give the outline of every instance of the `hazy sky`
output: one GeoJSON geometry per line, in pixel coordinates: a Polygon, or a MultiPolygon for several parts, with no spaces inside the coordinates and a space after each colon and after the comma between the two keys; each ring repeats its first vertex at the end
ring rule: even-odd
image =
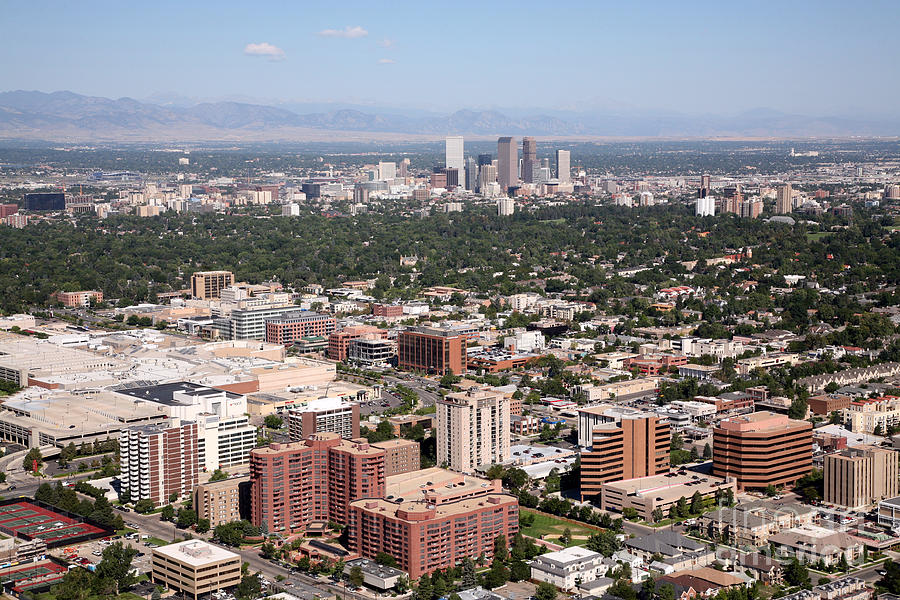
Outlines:
{"type": "Polygon", "coordinates": [[[3,28],[0,50],[0,89],[71,90],[82,94],[142,98],[161,92],[206,98],[233,96],[306,101],[340,101],[412,106],[440,110],[493,107],[593,108],[615,106],[726,114],[759,107],[817,115],[841,114],[861,116],[900,115],[900,43],[897,39],[900,0],[840,2],[827,0],[606,2],[526,1],[385,2],[381,1],[216,1],[59,2],[0,0],[3,28]]]}

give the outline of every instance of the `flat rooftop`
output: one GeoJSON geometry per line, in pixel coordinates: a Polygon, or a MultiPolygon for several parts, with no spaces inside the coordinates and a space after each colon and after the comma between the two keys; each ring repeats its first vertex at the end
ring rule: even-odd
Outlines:
{"type": "Polygon", "coordinates": [[[436,467],[433,467],[409,473],[404,473],[387,477],[385,481],[386,496],[396,499],[402,498],[407,500],[420,499],[426,495],[451,498],[455,496],[465,495],[482,491],[486,492],[494,490],[499,491],[493,482],[486,479],[470,476],[436,467]]]}
{"type": "Polygon", "coordinates": [[[661,501],[676,500],[683,496],[689,498],[697,491],[702,495],[711,494],[721,487],[726,485],[724,479],[698,473],[689,472],[685,475],[668,474],[604,483],[605,488],[618,491],[625,495],[634,495],[638,497],[652,497],[661,501]]]}
{"type": "Polygon", "coordinates": [[[25,392],[9,398],[1,405],[0,420],[11,422],[26,428],[36,428],[49,432],[63,433],[82,432],[101,432],[108,429],[117,430],[131,424],[164,419],[165,413],[153,404],[121,396],[115,393],[103,391],[94,391],[74,393],[45,390],[41,388],[30,388],[25,392]]]}
{"type": "Polygon", "coordinates": [[[174,382],[142,387],[137,387],[118,390],[118,393],[147,401],[170,406],[180,406],[184,404],[174,399],[174,394],[183,393],[196,397],[217,396],[224,393],[226,398],[235,399],[242,396],[233,393],[188,382],[174,382]]]}
{"type": "Polygon", "coordinates": [[[580,546],[573,546],[559,551],[543,554],[536,558],[541,562],[550,562],[562,566],[588,559],[599,557],[598,553],[580,546]]]}
{"type": "Polygon", "coordinates": [[[158,554],[195,567],[216,563],[232,559],[240,561],[240,556],[219,546],[211,544],[201,540],[191,539],[152,549],[154,554],[158,554]]]}

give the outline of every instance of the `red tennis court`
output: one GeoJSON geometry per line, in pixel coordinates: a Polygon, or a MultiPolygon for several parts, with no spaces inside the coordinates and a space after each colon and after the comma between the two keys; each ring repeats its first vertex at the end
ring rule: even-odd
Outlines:
{"type": "Polygon", "coordinates": [[[0,529],[13,535],[31,539],[40,539],[49,545],[77,537],[105,534],[104,530],[91,524],[82,522],[27,501],[18,501],[0,506],[0,529]]]}

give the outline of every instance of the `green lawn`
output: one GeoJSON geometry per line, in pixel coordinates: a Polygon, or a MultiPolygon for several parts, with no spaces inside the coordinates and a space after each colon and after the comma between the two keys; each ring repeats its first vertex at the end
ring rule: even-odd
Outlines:
{"type": "Polygon", "coordinates": [[[568,522],[551,515],[530,510],[520,507],[520,514],[529,513],[535,516],[534,522],[531,526],[520,529],[521,533],[531,537],[543,539],[552,543],[559,544],[559,538],[567,527],[574,538],[566,546],[583,545],[589,536],[599,531],[583,525],[568,522]]]}
{"type": "Polygon", "coordinates": [[[832,235],[832,232],[814,232],[808,233],[806,235],[808,241],[816,241],[828,236],[832,235]]]}
{"type": "Polygon", "coordinates": [[[145,540],[141,540],[142,543],[151,543],[155,544],[159,546],[165,546],[171,543],[171,542],[155,537],[150,537],[145,540]]]}

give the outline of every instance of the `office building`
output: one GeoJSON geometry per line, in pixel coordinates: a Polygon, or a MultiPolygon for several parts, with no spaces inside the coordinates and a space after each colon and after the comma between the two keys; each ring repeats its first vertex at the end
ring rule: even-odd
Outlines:
{"type": "Polygon", "coordinates": [[[420,445],[417,441],[398,438],[382,442],[372,443],[373,447],[384,450],[385,454],[385,477],[391,477],[399,474],[416,472],[420,470],[420,445]]]}
{"type": "Polygon", "coordinates": [[[510,187],[515,187],[518,183],[518,152],[514,137],[502,137],[498,139],[498,158],[497,175],[502,194],[506,194],[510,187]]]}
{"type": "Polygon", "coordinates": [[[18,213],[19,208],[17,204],[0,204],[0,219],[13,215],[18,213]]]}
{"type": "Polygon", "coordinates": [[[452,168],[457,170],[457,172],[463,172],[465,167],[464,156],[464,138],[461,136],[450,136],[445,139],[445,167],[448,169],[452,168]]]}
{"type": "Polygon", "coordinates": [[[793,210],[793,205],[792,188],[790,184],[785,184],[777,188],[776,205],[776,214],[790,214],[793,210]]]}
{"type": "Polygon", "coordinates": [[[250,518],[250,480],[248,476],[243,477],[232,477],[218,481],[199,484],[194,491],[192,505],[197,514],[198,519],[207,519],[210,523],[210,528],[214,528],[218,525],[250,518]]]}
{"type": "Polygon", "coordinates": [[[503,493],[499,483],[453,473],[438,467],[391,477],[386,486],[386,497],[360,499],[351,503],[348,527],[349,551],[373,559],[382,551],[396,558],[400,568],[416,579],[439,568],[444,569],[458,565],[466,557],[476,559],[482,555],[489,563],[493,556],[494,541],[499,535],[512,540],[518,531],[518,502],[515,496],[503,493]]]}
{"type": "Polygon", "coordinates": [[[515,208],[515,200],[511,198],[506,197],[502,197],[497,200],[497,212],[498,216],[510,216],[514,214],[515,208]]]}
{"type": "Polygon", "coordinates": [[[443,170],[446,176],[446,183],[445,187],[449,189],[459,187],[460,183],[460,174],[464,172],[459,169],[447,167],[443,170]]]}
{"type": "Polygon", "coordinates": [[[824,499],[826,503],[854,509],[867,507],[884,499],[898,496],[898,451],[872,446],[856,446],[824,457],[824,499]]]}
{"type": "Polygon", "coordinates": [[[119,437],[121,471],[119,476],[122,494],[127,494],[131,501],[150,499],[158,506],[167,504],[171,496],[182,497],[193,492],[196,486],[199,472],[198,427],[196,422],[173,419],[165,424],[145,425],[128,428],[121,433],[119,437]]]}
{"type": "Polygon", "coordinates": [[[533,137],[524,137],[522,141],[523,154],[522,165],[522,180],[526,183],[533,183],[536,169],[540,168],[540,164],[537,159],[536,142],[533,137]]]}
{"type": "MultiPolygon", "coordinates": [[[[340,362],[346,361],[349,356],[350,345],[354,340],[363,339],[369,339],[373,340],[380,339],[386,334],[386,331],[373,326],[365,325],[359,325],[357,326],[349,326],[339,331],[335,331],[328,335],[328,343],[327,356],[332,360],[340,362]]],[[[390,306],[383,312],[387,313],[390,306]]],[[[387,314],[375,316],[389,316],[387,314]]],[[[401,313],[402,316],[402,307],[400,307],[401,313]]]]}
{"type": "Polygon", "coordinates": [[[695,216],[715,216],[716,200],[713,196],[703,196],[697,198],[695,202],[695,216]]]}
{"type": "Polygon", "coordinates": [[[559,183],[563,184],[572,182],[571,181],[570,151],[566,150],[557,150],[556,153],[557,177],[559,183]]]}
{"type": "Polygon", "coordinates": [[[603,483],[656,475],[669,470],[670,428],[668,421],[659,419],[656,415],[640,414],[623,414],[617,422],[599,424],[593,427],[591,451],[581,453],[581,500],[600,500],[603,483]]]}
{"type": "Polygon", "coordinates": [[[447,374],[460,375],[466,371],[467,365],[466,335],[457,330],[429,327],[413,327],[400,332],[398,336],[398,366],[400,370],[419,371],[430,374],[443,375],[447,374]]]}
{"type": "Polygon", "coordinates": [[[266,320],[266,342],[286,345],[290,345],[306,337],[327,337],[336,329],[336,320],[333,316],[309,311],[297,311],[284,313],[266,320]]]}
{"type": "Polygon", "coordinates": [[[254,449],[251,453],[250,469],[251,485],[251,523],[269,531],[282,533],[305,532],[312,527],[323,527],[329,520],[343,524],[347,524],[347,510],[349,503],[361,498],[383,498],[385,494],[385,451],[372,446],[365,440],[343,440],[337,433],[319,433],[301,441],[286,443],[273,443],[267,447],[254,449]]]}
{"type": "Polygon", "coordinates": [[[241,569],[242,561],[240,555],[201,540],[191,540],[183,541],[152,549],[152,558],[151,581],[198,600],[202,596],[209,597],[212,593],[237,586],[241,580],[241,569]]]}
{"type": "Polygon", "coordinates": [[[711,195],[711,179],[710,175],[701,175],[700,186],[698,190],[698,198],[705,198],[711,195]]]}
{"type": "Polygon", "coordinates": [[[234,277],[232,272],[228,271],[206,271],[206,272],[194,272],[191,277],[191,292],[193,297],[206,300],[209,299],[220,298],[222,290],[231,286],[234,284],[234,277]]]}
{"type": "Polygon", "coordinates": [[[24,209],[34,211],[62,211],[66,209],[65,193],[26,193],[24,196],[24,209]]]}
{"type": "Polygon", "coordinates": [[[396,176],[397,172],[396,163],[392,162],[379,162],[378,169],[378,176],[379,180],[384,181],[393,180],[396,176]]]}
{"type": "Polygon", "coordinates": [[[87,291],[65,292],[61,291],[54,294],[54,299],[67,307],[88,307],[92,302],[97,303],[103,302],[103,291],[88,290],[87,291]]]}
{"type": "Polygon", "coordinates": [[[601,510],[621,512],[629,508],[636,510],[641,518],[649,522],[654,521],[653,511],[660,510],[664,515],[668,515],[671,507],[676,505],[681,498],[689,499],[698,492],[703,500],[714,500],[730,489],[734,494],[735,485],[734,481],[725,481],[719,478],[704,476],[702,480],[694,479],[695,472],[683,475],[667,472],[663,474],[611,482],[601,484],[600,505],[601,510]]]}
{"type": "Polygon", "coordinates": [[[376,339],[361,338],[361,339],[350,340],[347,357],[347,361],[352,364],[364,367],[384,367],[389,366],[393,363],[397,353],[395,341],[380,338],[376,339]]]}
{"type": "Polygon", "coordinates": [[[250,424],[247,414],[247,400],[243,395],[186,382],[174,382],[163,384],[119,390],[115,393],[158,405],[160,413],[182,421],[194,421],[197,425],[198,447],[198,457],[200,468],[209,471],[247,462],[250,450],[257,444],[257,429],[250,424]]]}
{"type": "Polygon", "coordinates": [[[289,438],[293,441],[299,441],[304,440],[317,433],[333,432],[343,438],[352,439],[360,437],[359,413],[359,404],[346,401],[339,397],[313,399],[304,406],[288,411],[287,417],[288,431],[289,438]]]}
{"type": "Polygon", "coordinates": [[[510,401],[503,393],[486,390],[471,389],[465,392],[450,394],[436,401],[437,463],[461,472],[469,473],[480,467],[503,463],[510,458],[510,401]]]}
{"type": "Polygon", "coordinates": [[[768,412],[756,412],[751,414],[723,420],[713,430],[713,475],[722,478],[733,477],[737,480],[738,490],[753,489],[765,489],[768,485],[789,486],[812,470],[812,426],[810,422],[791,420],[785,415],[768,412]]]}
{"type": "Polygon", "coordinates": [[[468,157],[465,161],[465,189],[469,191],[475,191],[477,187],[478,168],[474,158],[468,157]]]}
{"type": "Polygon", "coordinates": [[[478,180],[478,192],[486,196],[485,192],[488,185],[496,183],[497,179],[497,167],[492,164],[490,164],[479,167],[478,180]]]}

